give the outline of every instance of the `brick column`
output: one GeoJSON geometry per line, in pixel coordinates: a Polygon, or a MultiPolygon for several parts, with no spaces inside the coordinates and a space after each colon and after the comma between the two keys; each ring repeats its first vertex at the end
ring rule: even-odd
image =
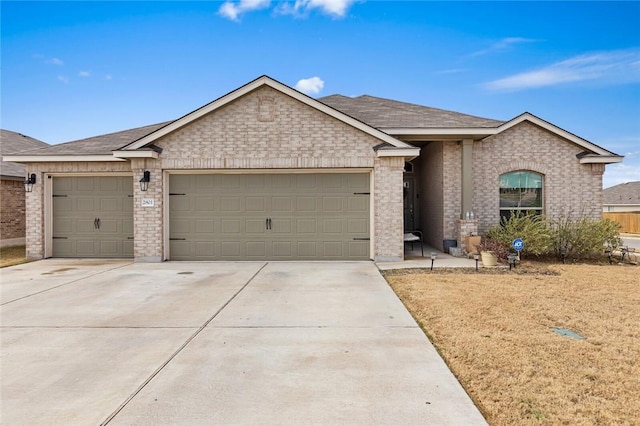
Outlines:
{"type": "Polygon", "coordinates": [[[478,235],[478,220],[458,220],[456,224],[457,235],[458,247],[462,248],[464,254],[467,252],[466,241],[466,237],[478,235]]]}
{"type": "Polygon", "coordinates": [[[403,225],[404,220],[403,213],[403,179],[404,157],[383,157],[375,159],[374,178],[374,201],[375,211],[374,215],[375,225],[375,236],[374,259],[378,261],[399,261],[404,259],[403,225]]]}
{"type": "Polygon", "coordinates": [[[134,257],[136,262],[161,262],[163,258],[163,174],[158,161],[151,159],[133,159],[131,165],[133,173],[134,215],[134,257]],[[150,171],[150,181],[147,191],[141,191],[139,181],[142,177],[145,170],[150,171]]]}

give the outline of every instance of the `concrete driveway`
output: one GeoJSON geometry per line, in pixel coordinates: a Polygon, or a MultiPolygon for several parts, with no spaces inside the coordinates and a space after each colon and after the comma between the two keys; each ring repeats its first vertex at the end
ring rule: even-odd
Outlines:
{"type": "Polygon", "coordinates": [[[164,424],[312,424],[465,425],[486,424],[483,418],[376,268],[371,262],[295,262],[189,263],[136,264],[120,260],[69,260],[53,259],[1,269],[1,424],[76,424],[151,425],[164,424]]]}

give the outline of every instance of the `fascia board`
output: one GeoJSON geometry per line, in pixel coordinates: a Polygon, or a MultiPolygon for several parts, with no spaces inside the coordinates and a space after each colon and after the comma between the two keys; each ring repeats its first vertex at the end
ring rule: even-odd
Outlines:
{"type": "Polygon", "coordinates": [[[133,150],[138,149],[180,128],[193,121],[198,119],[211,112],[222,107],[256,89],[265,85],[281,92],[311,107],[337,119],[349,125],[397,147],[412,147],[410,145],[398,140],[387,134],[349,116],[266,76],[263,76],[180,118],[148,135],[124,147],[122,150],[133,150]]]}
{"type": "Polygon", "coordinates": [[[497,134],[525,121],[528,121],[574,143],[599,155],[607,156],[611,156],[612,153],[592,143],[554,125],[529,113],[524,113],[519,116],[498,127],[497,134]]]}
{"type": "Polygon", "coordinates": [[[579,162],[582,164],[603,163],[608,164],[617,163],[621,163],[624,157],[622,156],[614,156],[608,155],[610,156],[587,156],[580,158],[579,162]]]}
{"type": "Polygon", "coordinates": [[[59,155],[43,156],[45,155],[35,156],[20,155],[10,156],[12,155],[2,157],[4,161],[19,163],[55,162],[116,162],[127,161],[124,159],[116,158],[112,155],[59,155]]]}
{"type": "Polygon", "coordinates": [[[459,136],[463,137],[468,136],[473,136],[477,138],[482,138],[496,134],[498,132],[497,128],[384,128],[383,126],[380,130],[392,136],[423,136],[427,137],[432,136],[459,136]]]}
{"type": "Polygon", "coordinates": [[[420,148],[394,148],[392,149],[381,149],[376,152],[377,157],[410,157],[414,158],[419,156],[420,152],[420,148]]]}
{"type": "Polygon", "coordinates": [[[124,158],[122,159],[131,158],[148,158],[159,159],[159,153],[155,151],[151,151],[147,150],[143,151],[136,150],[130,151],[116,150],[118,151],[113,151],[113,156],[116,158],[124,158]]]}

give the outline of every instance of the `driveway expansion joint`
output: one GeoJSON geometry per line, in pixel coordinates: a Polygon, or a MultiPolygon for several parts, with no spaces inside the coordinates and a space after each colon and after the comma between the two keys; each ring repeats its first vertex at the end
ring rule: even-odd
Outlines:
{"type": "Polygon", "coordinates": [[[106,425],[112,421],[127,405],[138,394],[179,354],[208,326],[210,322],[214,320],[257,276],[268,264],[270,262],[265,262],[247,281],[240,289],[236,292],[201,326],[164,362],[110,415],[99,425],[103,426],[106,425]]]}
{"type": "Polygon", "coordinates": [[[0,303],[0,306],[2,306],[18,301],[40,294],[62,287],[105,273],[111,271],[131,265],[135,262],[131,262],[126,264],[116,266],[112,268],[106,269],[93,274],[89,275],[67,282],[45,289],[40,291],[17,298],[6,302],[0,303]]]}

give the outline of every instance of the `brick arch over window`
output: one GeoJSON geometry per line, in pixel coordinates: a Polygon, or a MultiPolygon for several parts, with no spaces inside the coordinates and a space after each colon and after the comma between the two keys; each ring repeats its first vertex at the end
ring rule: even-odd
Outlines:
{"type": "Polygon", "coordinates": [[[499,174],[499,191],[498,189],[500,217],[507,218],[511,216],[514,211],[518,213],[531,213],[542,214],[544,211],[544,174],[534,171],[533,170],[514,170],[499,174]]]}
{"type": "Polygon", "coordinates": [[[550,170],[548,166],[537,162],[525,160],[520,160],[507,163],[504,163],[497,165],[496,170],[498,176],[502,175],[506,173],[517,171],[529,171],[537,173],[545,176],[549,174],[550,170]]]}

